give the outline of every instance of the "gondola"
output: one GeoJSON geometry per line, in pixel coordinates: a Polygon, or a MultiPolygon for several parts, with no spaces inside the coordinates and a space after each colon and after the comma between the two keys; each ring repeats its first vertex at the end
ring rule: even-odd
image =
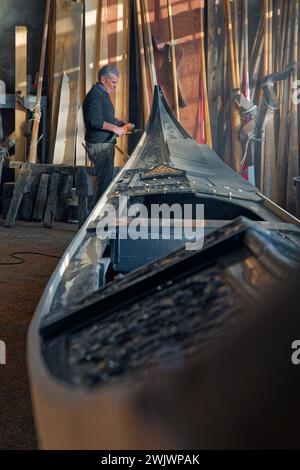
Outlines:
{"type": "MultiPolygon", "coordinates": [[[[251,306],[261,297],[266,289],[279,285],[298,264],[300,257],[300,236],[299,221],[265,197],[252,185],[232,170],[206,145],[198,145],[177,121],[167,103],[160,87],[156,85],[151,113],[146,129],[130,158],[111,184],[67,249],[44,291],[30,326],[28,337],[28,363],[33,404],[40,445],[44,448],[117,448],[121,445],[129,449],[133,444],[129,436],[139,435],[138,419],[133,419],[135,388],[147,382],[150,371],[171,366],[182,367],[208,347],[213,337],[225,335],[231,325],[242,320],[241,310],[245,302],[251,306]],[[151,208],[161,204],[191,207],[189,222],[191,227],[202,226],[203,245],[187,249],[188,239],[175,237],[176,217],[170,220],[170,237],[162,237],[164,218],[147,219],[144,228],[144,237],[133,239],[128,236],[130,217],[124,223],[120,206],[123,197],[131,205],[143,205],[151,215],[151,208]],[[101,239],[99,235],[107,205],[115,209],[116,219],[114,236],[101,239]],[[200,220],[196,209],[197,205],[204,207],[204,217],[200,220]],[[132,427],[130,433],[126,432],[129,421],[132,427]],[[149,236],[154,225],[155,237],[149,236]]],[[[140,440],[140,446],[154,445],[146,431],[144,440],[140,440]]]]}

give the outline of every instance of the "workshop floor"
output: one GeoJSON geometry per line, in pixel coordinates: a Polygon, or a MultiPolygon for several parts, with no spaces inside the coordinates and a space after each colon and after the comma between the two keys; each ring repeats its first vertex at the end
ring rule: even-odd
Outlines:
{"type": "Polygon", "coordinates": [[[4,228],[4,220],[0,218],[0,339],[6,343],[6,365],[0,365],[0,449],[33,449],[37,448],[27,376],[26,361],[26,340],[28,327],[37,304],[45,286],[59,259],[52,257],[29,254],[18,255],[24,259],[24,263],[15,265],[5,265],[2,263],[17,263],[18,261],[10,256],[14,252],[39,252],[60,257],[63,253],[77,230],[77,225],[56,223],[52,229],[44,229],[40,223],[31,223],[18,221],[12,229],[4,228]]]}

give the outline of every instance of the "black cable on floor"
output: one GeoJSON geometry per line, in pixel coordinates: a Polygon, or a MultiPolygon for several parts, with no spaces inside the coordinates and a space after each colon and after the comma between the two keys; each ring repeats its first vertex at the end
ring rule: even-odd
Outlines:
{"type": "Polygon", "coordinates": [[[9,255],[11,257],[18,260],[17,262],[7,263],[9,262],[0,262],[0,266],[6,266],[22,264],[26,261],[21,257],[17,255],[35,255],[42,256],[59,259],[62,257],[45,253],[35,252],[29,251],[25,251],[23,252],[14,252],[9,255]]]}

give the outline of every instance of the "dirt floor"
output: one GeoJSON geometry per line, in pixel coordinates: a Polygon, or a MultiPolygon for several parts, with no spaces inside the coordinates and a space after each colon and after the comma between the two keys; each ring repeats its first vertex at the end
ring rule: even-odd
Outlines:
{"type": "Polygon", "coordinates": [[[4,221],[0,218],[0,339],[6,343],[6,365],[0,365],[0,449],[36,449],[37,445],[33,421],[26,366],[26,339],[28,327],[37,304],[45,286],[59,259],[35,254],[26,254],[18,255],[24,259],[24,263],[15,265],[5,265],[2,263],[17,263],[18,261],[10,256],[13,252],[37,252],[60,257],[63,253],[76,232],[76,225],[56,223],[52,229],[44,229],[40,223],[31,223],[18,221],[12,229],[4,228],[4,221]]]}

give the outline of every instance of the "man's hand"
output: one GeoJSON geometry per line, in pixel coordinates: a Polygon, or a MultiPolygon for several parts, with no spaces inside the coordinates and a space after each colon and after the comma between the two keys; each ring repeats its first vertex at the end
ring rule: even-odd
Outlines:
{"type": "Polygon", "coordinates": [[[134,129],[135,125],[134,127],[134,124],[130,123],[127,123],[122,126],[122,127],[124,130],[125,134],[129,133],[130,131],[134,129]]]}
{"type": "Polygon", "coordinates": [[[123,127],[121,127],[115,126],[114,129],[114,133],[119,136],[123,136],[125,135],[125,131],[123,127]]]}

